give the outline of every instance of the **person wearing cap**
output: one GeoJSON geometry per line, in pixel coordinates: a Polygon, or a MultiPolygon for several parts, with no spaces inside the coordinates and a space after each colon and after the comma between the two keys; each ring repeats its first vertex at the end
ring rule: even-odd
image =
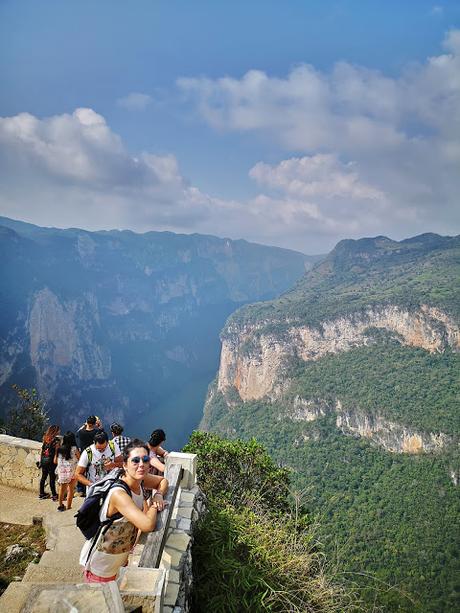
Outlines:
{"type": "Polygon", "coordinates": [[[121,454],[123,454],[124,450],[131,440],[130,438],[122,435],[124,428],[119,424],[115,422],[110,427],[112,435],[112,439],[118,446],[120,450],[121,454]]]}

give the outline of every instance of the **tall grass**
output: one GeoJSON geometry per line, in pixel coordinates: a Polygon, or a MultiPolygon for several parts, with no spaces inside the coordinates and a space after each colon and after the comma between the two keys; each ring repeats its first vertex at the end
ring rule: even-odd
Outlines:
{"type": "Polygon", "coordinates": [[[195,432],[185,450],[198,454],[198,479],[208,498],[207,513],[202,517],[195,532],[193,550],[194,579],[193,610],[198,613],[239,613],[260,611],[304,613],[342,613],[361,609],[356,594],[333,576],[327,569],[326,562],[315,537],[315,531],[308,518],[296,504],[289,505],[288,478],[286,471],[277,467],[257,442],[225,441],[214,435],[195,432]],[[225,467],[226,475],[220,474],[225,467]]]}

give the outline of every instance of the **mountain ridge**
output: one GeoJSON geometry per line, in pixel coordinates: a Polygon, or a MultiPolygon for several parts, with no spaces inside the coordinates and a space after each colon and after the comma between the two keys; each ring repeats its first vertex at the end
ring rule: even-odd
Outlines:
{"type": "Polygon", "coordinates": [[[290,287],[315,258],[292,251],[209,236],[151,232],[141,235],[132,232],[47,229],[13,220],[2,226],[0,219],[1,289],[2,320],[0,324],[0,388],[10,403],[14,401],[10,388],[11,383],[37,387],[48,403],[52,418],[67,427],[77,427],[91,412],[105,419],[127,421],[131,414],[135,425],[128,425],[131,434],[143,434],[162,424],[170,433],[170,443],[180,447],[199,420],[207,385],[212,378],[218,363],[218,334],[227,316],[241,304],[281,293],[290,287]]]}
{"type": "Polygon", "coordinates": [[[460,599],[454,583],[458,561],[454,553],[460,509],[458,496],[460,425],[460,238],[427,234],[397,242],[384,237],[342,241],[325,259],[314,266],[285,295],[265,303],[245,306],[230,316],[221,334],[222,345],[220,367],[214,383],[210,386],[201,428],[228,437],[257,438],[283,466],[291,468],[298,488],[307,493],[305,505],[317,519],[329,559],[339,548],[343,555],[339,568],[357,579],[373,607],[372,575],[389,585],[398,584],[402,592],[380,593],[376,603],[386,611],[435,612],[454,610],[460,599]]]}

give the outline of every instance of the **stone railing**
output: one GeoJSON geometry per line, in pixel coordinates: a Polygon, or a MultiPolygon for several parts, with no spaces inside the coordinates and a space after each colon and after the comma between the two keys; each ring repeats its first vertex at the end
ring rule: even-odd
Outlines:
{"type": "MultiPolygon", "coordinates": [[[[83,585],[69,581],[64,585],[50,584],[41,586],[33,583],[13,582],[1,599],[18,598],[18,591],[29,603],[35,602],[59,600],[64,592],[69,604],[75,603],[75,611],[84,612],[90,610],[85,603],[94,603],[98,599],[98,611],[112,613],[141,610],[147,613],[189,613],[192,584],[192,557],[193,525],[204,510],[204,496],[196,484],[196,455],[172,452],[167,456],[165,476],[178,471],[171,468],[180,465],[182,469],[182,477],[173,506],[168,510],[170,518],[162,555],[158,568],[140,567],[139,563],[148,535],[144,535],[130,557],[128,566],[122,569],[116,583],[104,585],[83,585]]],[[[0,483],[16,488],[37,491],[41,471],[35,466],[40,454],[41,443],[0,434],[0,483]]],[[[4,610],[17,610],[11,607],[4,610]]]]}
{"type": "MultiPolygon", "coordinates": [[[[171,468],[179,464],[182,468],[183,474],[174,506],[171,510],[171,517],[164,549],[158,569],[148,569],[139,567],[149,535],[144,535],[130,559],[129,565],[122,573],[119,580],[123,600],[128,603],[128,595],[123,587],[125,578],[132,577],[135,582],[136,573],[149,570],[156,580],[157,602],[161,594],[161,607],[159,611],[181,613],[187,613],[190,609],[190,602],[192,586],[192,555],[191,550],[193,539],[193,527],[195,522],[204,510],[204,496],[196,484],[196,455],[190,454],[171,452],[166,459],[166,470],[165,474],[167,478],[171,468]]],[[[130,596],[129,604],[137,604],[137,601],[130,596]]]]}
{"type": "Polygon", "coordinates": [[[40,457],[41,443],[36,441],[18,438],[2,434],[0,436],[0,483],[9,486],[38,492],[41,473],[36,464],[40,457]]]}

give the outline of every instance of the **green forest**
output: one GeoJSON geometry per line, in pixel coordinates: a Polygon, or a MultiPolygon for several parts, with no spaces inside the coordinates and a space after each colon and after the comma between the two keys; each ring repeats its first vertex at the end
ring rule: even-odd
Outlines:
{"type": "Polygon", "coordinates": [[[301,495],[304,507],[318,527],[318,534],[330,564],[338,566],[349,583],[360,585],[363,597],[369,606],[376,601],[386,611],[450,612],[460,603],[459,562],[459,492],[448,476],[455,463],[454,453],[417,455],[393,454],[382,450],[366,440],[345,436],[335,427],[335,419],[332,415],[313,422],[300,424],[283,417],[284,410],[280,405],[249,402],[228,414],[213,425],[214,430],[228,437],[240,436],[246,439],[254,436],[266,446],[272,456],[281,466],[291,468],[291,480],[301,495]]]}
{"type": "Polygon", "coordinates": [[[457,408],[460,395],[460,355],[449,349],[442,353],[429,353],[422,349],[403,346],[390,339],[378,344],[354,349],[337,355],[329,355],[316,362],[298,363],[288,375],[294,382],[290,389],[290,395],[299,395],[304,398],[323,398],[333,404],[338,397],[344,408],[355,409],[373,415],[378,414],[387,419],[424,432],[460,434],[460,413],[457,408]]]}
{"type": "Polygon", "coordinates": [[[436,235],[424,235],[399,242],[393,241],[385,237],[378,237],[374,239],[346,240],[340,242],[324,261],[318,264],[300,280],[293,289],[274,300],[256,304],[240,309],[228,319],[226,330],[235,324],[241,325],[248,322],[261,322],[260,331],[274,328],[279,333],[286,327],[296,321],[305,325],[318,326],[327,319],[354,314],[363,314],[370,307],[380,308],[389,304],[412,310],[423,304],[440,308],[454,317],[460,316],[460,304],[458,298],[460,291],[460,277],[458,273],[458,266],[460,259],[460,237],[443,237],[436,235]]]}
{"type": "Polygon", "coordinates": [[[257,401],[242,401],[237,390],[229,386],[224,395],[211,385],[201,427],[229,438],[258,439],[280,466],[290,470],[291,483],[300,494],[308,520],[316,525],[319,541],[328,561],[351,587],[358,587],[367,611],[418,613],[449,613],[460,608],[460,493],[457,485],[460,471],[459,445],[460,425],[460,358],[456,337],[460,311],[460,239],[428,234],[398,242],[383,237],[343,241],[297,283],[296,287],[276,300],[243,308],[229,318],[222,336],[236,345],[242,358],[256,360],[260,358],[259,336],[265,335],[265,342],[292,343],[288,330],[295,325],[316,327],[321,333],[323,323],[338,318],[366,320],[366,312],[388,306],[425,314],[432,332],[439,340],[438,353],[407,345],[396,332],[368,327],[361,346],[306,362],[293,352],[277,373],[276,393],[257,401]],[[367,438],[360,438],[336,418],[346,413],[362,423],[387,422],[379,434],[384,445],[403,440],[403,431],[423,436],[429,442],[432,434],[444,443],[441,449],[417,454],[396,453],[367,438]],[[316,419],[308,421],[301,416],[304,405],[316,414],[316,419]],[[430,308],[436,309],[436,317],[430,317],[430,308]],[[240,344],[239,330],[245,335],[240,344]]]}

